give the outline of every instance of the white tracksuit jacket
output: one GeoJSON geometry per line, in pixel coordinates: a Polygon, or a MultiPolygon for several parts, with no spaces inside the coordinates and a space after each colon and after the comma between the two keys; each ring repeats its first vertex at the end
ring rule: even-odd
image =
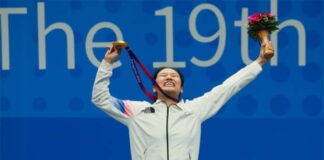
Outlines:
{"type": "Polygon", "coordinates": [[[92,102],[98,107],[113,118],[127,126],[129,130],[131,153],[132,160],[198,160],[201,131],[201,124],[207,119],[215,114],[233,95],[239,91],[255,78],[262,70],[262,68],[256,61],[245,67],[229,78],[220,85],[215,87],[210,91],[199,97],[192,100],[181,101],[168,107],[163,101],[157,100],[154,104],[144,101],[140,101],[120,100],[110,95],[108,87],[112,73],[112,65],[104,61],[102,61],[97,73],[93,88],[92,97],[92,102]]]}

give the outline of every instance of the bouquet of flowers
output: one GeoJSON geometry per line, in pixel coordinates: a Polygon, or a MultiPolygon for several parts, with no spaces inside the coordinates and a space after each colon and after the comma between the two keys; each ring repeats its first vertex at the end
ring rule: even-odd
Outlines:
{"type": "Polygon", "coordinates": [[[249,19],[247,26],[248,26],[248,35],[256,41],[261,40],[263,43],[264,41],[262,40],[265,40],[263,36],[265,36],[262,34],[271,34],[271,32],[280,29],[276,26],[278,25],[278,21],[277,21],[275,16],[274,15],[267,12],[262,13],[264,14],[258,13],[257,13],[248,17],[249,19]],[[264,32],[269,32],[267,33],[262,33],[264,32]]]}

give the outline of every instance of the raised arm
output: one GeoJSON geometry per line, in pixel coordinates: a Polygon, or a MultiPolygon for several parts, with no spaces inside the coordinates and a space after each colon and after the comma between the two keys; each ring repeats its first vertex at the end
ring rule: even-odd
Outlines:
{"type": "MultiPolygon", "coordinates": [[[[248,84],[257,77],[257,76],[262,70],[262,66],[268,62],[272,57],[274,53],[265,53],[266,43],[261,45],[260,53],[259,57],[252,63],[240,70],[229,78],[225,80],[222,84],[213,88],[213,89],[202,96],[188,102],[199,115],[202,121],[207,119],[217,113],[220,108],[234,95],[248,84]]],[[[271,42],[268,44],[270,50],[273,50],[271,42]]]]}
{"type": "Polygon", "coordinates": [[[123,101],[116,98],[110,95],[109,89],[108,87],[110,83],[110,78],[112,75],[113,65],[112,65],[115,60],[120,56],[121,52],[121,50],[114,47],[108,47],[109,49],[106,54],[104,59],[101,63],[98,69],[93,88],[92,93],[92,102],[99,108],[115,119],[126,125],[127,125],[129,120],[133,115],[133,107],[130,101],[123,101]]]}

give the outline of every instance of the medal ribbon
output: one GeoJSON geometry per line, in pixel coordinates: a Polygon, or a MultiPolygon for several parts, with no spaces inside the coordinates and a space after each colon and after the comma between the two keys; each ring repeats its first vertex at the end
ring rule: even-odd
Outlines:
{"type": "Polygon", "coordinates": [[[148,71],[145,67],[139,60],[132,51],[129,47],[124,48],[126,49],[130,56],[131,62],[131,64],[132,68],[137,80],[140,87],[147,96],[154,102],[156,101],[157,97],[156,97],[152,94],[145,88],[143,84],[140,76],[138,72],[137,68],[135,64],[135,60],[138,64],[149,78],[161,93],[166,97],[176,102],[178,102],[178,99],[176,99],[166,94],[157,83],[155,80],[148,71]]]}

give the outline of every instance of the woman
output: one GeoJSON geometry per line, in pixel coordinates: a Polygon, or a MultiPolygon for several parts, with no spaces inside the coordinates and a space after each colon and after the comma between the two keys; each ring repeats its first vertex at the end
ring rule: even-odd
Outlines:
{"type": "MultiPolygon", "coordinates": [[[[109,115],[129,128],[129,132],[131,149],[131,155],[133,160],[198,160],[201,129],[201,124],[207,119],[216,114],[219,109],[236,93],[239,91],[255,78],[262,70],[262,66],[272,58],[273,53],[265,53],[265,48],[266,44],[261,44],[260,54],[256,61],[248,65],[226,80],[220,85],[215,87],[210,91],[200,97],[190,100],[176,102],[166,97],[153,85],[153,90],[157,95],[157,101],[152,104],[145,101],[138,101],[120,100],[110,95],[108,88],[113,69],[112,64],[121,55],[121,50],[114,47],[110,47],[99,67],[93,88],[92,97],[92,102],[98,107],[109,115]]],[[[180,72],[171,68],[158,69],[154,77],[157,83],[167,95],[174,98],[178,98],[183,91],[183,78],[180,72]]],[[[268,49],[273,50],[271,42],[269,42],[268,49]]]]}

